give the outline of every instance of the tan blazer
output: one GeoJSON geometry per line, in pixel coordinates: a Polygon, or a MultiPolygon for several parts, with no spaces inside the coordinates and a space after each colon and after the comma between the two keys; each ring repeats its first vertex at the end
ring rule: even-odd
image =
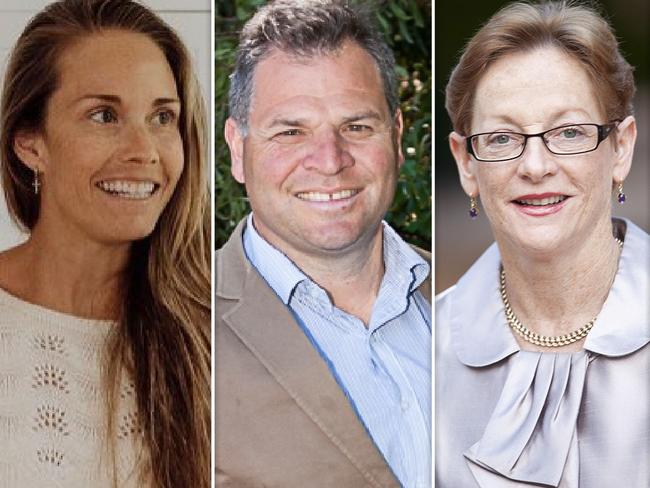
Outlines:
{"type": "MultiPolygon", "coordinates": [[[[400,485],[334,379],[325,363],[282,302],[245,257],[242,241],[245,219],[238,226],[224,247],[216,252],[216,326],[215,349],[216,387],[216,450],[217,487],[236,488],[399,488],[400,485]]],[[[425,297],[430,297],[430,280],[422,291],[425,297]]]]}

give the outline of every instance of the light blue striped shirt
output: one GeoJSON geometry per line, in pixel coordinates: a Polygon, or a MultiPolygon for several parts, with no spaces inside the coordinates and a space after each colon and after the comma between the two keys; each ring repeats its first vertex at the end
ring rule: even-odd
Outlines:
{"type": "Polygon", "coordinates": [[[387,224],[383,224],[383,247],[385,271],[368,327],[359,319],[335,307],[324,290],[308,278],[288,257],[264,240],[252,226],[252,213],[248,219],[243,241],[247,257],[291,312],[325,361],[374,441],[404,488],[427,488],[431,486],[431,305],[417,289],[430,272],[429,265],[402,240],[387,224]]]}

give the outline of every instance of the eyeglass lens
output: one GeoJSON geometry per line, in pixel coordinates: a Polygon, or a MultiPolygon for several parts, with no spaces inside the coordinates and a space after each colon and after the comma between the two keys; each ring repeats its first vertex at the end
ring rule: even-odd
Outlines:
{"type": "Polygon", "coordinates": [[[516,158],[522,154],[528,138],[533,137],[541,137],[549,150],[554,153],[568,155],[592,150],[596,148],[599,141],[598,126],[594,124],[578,124],[551,129],[541,134],[530,136],[512,132],[497,132],[477,135],[472,138],[472,147],[478,159],[496,160],[516,158]]]}

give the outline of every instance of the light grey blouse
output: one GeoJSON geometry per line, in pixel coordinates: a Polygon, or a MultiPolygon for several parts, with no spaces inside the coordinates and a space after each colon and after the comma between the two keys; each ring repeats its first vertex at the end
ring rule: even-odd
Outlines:
{"type": "Polygon", "coordinates": [[[507,324],[499,291],[500,256],[496,244],[492,245],[454,286],[436,297],[436,488],[500,488],[527,487],[594,488],[650,488],[650,339],[649,278],[650,236],[629,221],[615,221],[627,229],[618,269],[613,285],[600,313],[580,352],[573,353],[531,352],[520,349],[507,324]]]}

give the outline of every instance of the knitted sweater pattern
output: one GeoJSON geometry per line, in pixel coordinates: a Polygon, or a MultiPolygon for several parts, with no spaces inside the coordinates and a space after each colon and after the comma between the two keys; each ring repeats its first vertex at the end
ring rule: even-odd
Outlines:
{"type": "Polygon", "coordinates": [[[106,340],[115,322],[84,319],[53,311],[21,300],[0,289],[0,488],[29,487],[112,487],[114,479],[119,487],[141,486],[142,441],[142,432],[138,421],[134,387],[126,375],[122,375],[116,416],[117,436],[115,443],[115,463],[107,450],[106,401],[101,382],[102,361],[106,340]]]}

